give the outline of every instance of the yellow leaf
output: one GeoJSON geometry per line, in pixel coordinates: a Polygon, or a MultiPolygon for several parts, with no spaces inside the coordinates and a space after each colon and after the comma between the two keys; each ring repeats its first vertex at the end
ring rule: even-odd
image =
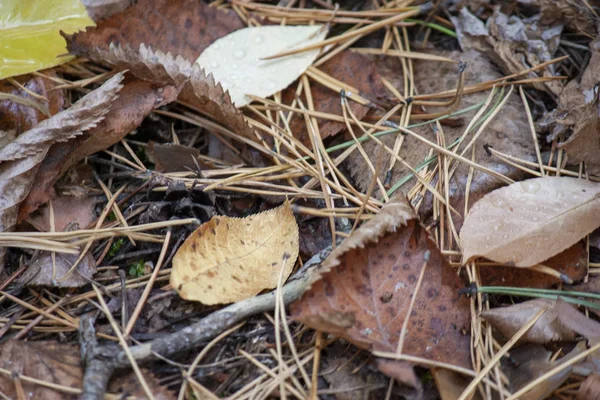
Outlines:
{"type": "Polygon", "coordinates": [[[65,40],[58,32],[72,33],[95,24],[89,17],[83,4],[78,0],[0,0],[0,79],[12,76],[19,75],[54,66],[70,60],[73,57],[58,57],[68,53],[65,40]]]}
{"type": "Polygon", "coordinates": [[[282,207],[240,219],[221,216],[215,217],[202,225],[187,238],[174,257],[170,282],[182,298],[200,302],[207,305],[234,302],[253,296],[265,289],[276,288],[282,266],[284,281],[290,275],[298,255],[299,247],[299,235],[296,220],[287,201],[282,207]]]}

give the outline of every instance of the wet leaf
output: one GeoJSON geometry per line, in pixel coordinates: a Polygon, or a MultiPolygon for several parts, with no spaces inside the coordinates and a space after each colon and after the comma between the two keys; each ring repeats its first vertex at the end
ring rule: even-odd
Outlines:
{"type": "Polygon", "coordinates": [[[70,57],[58,57],[65,54],[65,42],[58,31],[73,32],[95,24],[87,14],[85,9],[80,0],[64,0],[48,2],[36,2],[17,0],[2,0],[2,17],[0,21],[0,47],[2,51],[2,62],[0,66],[0,79],[12,76],[25,74],[42,69],[49,68],[70,60],[70,57]]]}
{"type": "MultiPolygon", "coordinates": [[[[508,378],[510,384],[510,388],[513,393],[526,385],[531,381],[558,366],[568,361],[586,350],[585,342],[579,342],[570,352],[563,357],[557,360],[551,361],[552,352],[545,350],[541,345],[525,345],[511,350],[510,355],[511,362],[502,362],[502,369],[508,378]]],[[[572,372],[573,366],[569,366],[548,378],[523,395],[518,398],[522,400],[539,400],[546,399],[554,390],[558,388],[568,379],[572,372]]]]}
{"type": "Polygon", "coordinates": [[[495,308],[481,313],[481,317],[487,321],[507,339],[511,338],[520,328],[533,318],[535,314],[543,308],[548,308],[542,316],[521,338],[519,343],[526,342],[544,344],[557,341],[569,341],[575,338],[575,332],[569,327],[563,324],[559,319],[555,300],[543,299],[535,299],[505,307],[495,308]]]}
{"type": "Polygon", "coordinates": [[[276,209],[239,219],[222,216],[214,217],[208,222],[202,225],[187,238],[174,257],[170,282],[182,298],[201,302],[208,305],[238,301],[255,295],[263,290],[276,287],[281,269],[284,268],[283,279],[287,279],[293,268],[298,254],[298,227],[288,202],[276,209]]]}
{"type": "MultiPolygon", "coordinates": [[[[396,352],[401,331],[407,317],[408,322],[402,353],[466,367],[470,366],[469,337],[463,334],[463,329],[469,330],[469,302],[458,297],[458,290],[461,286],[459,279],[418,221],[414,212],[405,200],[397,199],[387,204],[375,217],[363,225],[334,250],[314,276],[312,286],[291,308],[291,317],[314,328],[340,336],[361,347],[379,351],[396,352]],[[407,316],[412,296],[416,296],[411,314],[407,316]],[[417,284],[422,273],[423,277],[419,288],[417,284]]],[[[393,362],[389,360],[379,360],[379,367],[386,373],[405,382],[414,382],[414,373],[408,374],[404,363],[393,362]]]]}
{"type": "Polygon", "coordinates": [[[322,25],[300,26],[274,26],[250,27],[238,30],[217,40],[202,52],[196,62],[229,92],[232,102],[239,108],[253,101],[247,95],[266,97],[284,89],[301,75],[313,62],[321,50],[317,49],[271,60],[261,59],[280,52],[310,45],[322,41],[327,34],[327,30],[322,25]]]}
{"type": "Polygon", "coordinates": [[[489,193],[473,205],[466,218],[460,233],[461,244],[463,248],[463,263],[478,257],[484,257],[494,261],[525,267],[535,265],[555,255],[571,246],[600,225],[600,185],[587,181],[564,177],[544,177],[517,182],[489,193]]]}

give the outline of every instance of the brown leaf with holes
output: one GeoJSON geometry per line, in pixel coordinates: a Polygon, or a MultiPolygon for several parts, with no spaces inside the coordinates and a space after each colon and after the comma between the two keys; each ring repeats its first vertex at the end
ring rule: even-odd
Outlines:
{"type": "Polygon", "coordinates": [[[511,338],[518,330],[534,317],[534,315],[543,308],[547,309],[540,319],[520,338],[519,343],[523,342],[544,344],[557,341],[569,341],[574,339],[576,335],[574,330],[562,323],[558,317],[558,311],[555,300],[545,299],[540,299],[531,300],[505,307],[500,307],[485,311],[481,313],[481,317],[490,323],[507,339],[511,338]]]}
{"type": "Polygon", "coordinates": [[[62,174],[67,171],[70,167],[89,155],[109,147],[118,142],[126,135],[139,126],[143,119],[153,110],[176,99],[178,91],[171,85],[164,86],[126,77],[118,98],[110,105],[110,109],[98,126],[90,130],[74,140],[53,145],[38,170],[32,190],[21,206],[19,213],[19,220],[23,220],[40,206],[48,201],[54,194],[53,186],[62,174]]]}
{"type": "MultiPolygon", "coordinates": [[[[469,338],[466,334],[469,330],[469,302],[457,294],[462,285],[457,276],[419,222],[410,205],[403,199],[396,199],[387,204],[375,217],[363,225],[334,250],[315,275],[313,285],[291,308],[291,317],[314,328],[338,335],[361,347],[383,352],[396,352],[402,329],[407,317],[408,321],[402,353],[470,368],[469,338]],[[416,298],[412,311],[407,315],[413,294],[416,298]],[[421,284],[417,286],[422,273],[421,284]]],[[[407,375],[405,367],[398,367],[401,363],[380,359],[378,364],[382,370],[395,378],[414,384],[414,373],[407,375]]]]}
{"type": "MultiPolygon", "coordinates": [[[[386,91],[381,82],[381,79],[371,58],[349,51],[344,51],[329,60],[316,68],[334,78],[358,89],[359,93],[365,95],[369,98],[375,99],[386,91]]],[[[317,82],[311,80],[311,89],[315,110],[320,112],[332,114],[342,117],[341,97],[339,93],[317,82]]],[[[290,129],[293,135],[309,147],[311,143],[303,115],[296,112],[290,121],[290,129]]],[[[318,119],[319,132],[322,138],[333,136],[346,129],[346,123],[322,119],[318,119]]],[[[360,121],[367,113],[370,108],[349,99],[350,108],[360,121]]],[[[282,103],[290,105],[295,99],[296,87],[290,87],[282,92],[282,103]]],[[[302,96],[303,101],[306,105],[306,97],[302,96]]]]}
{"type": "Polygon", "coordinates": [[[281,273],[283,283],[291,273],[298,255],[298,227],[290,205],[288,201],[280,207],[244,218],[233,218],[222,216],[214,217],[191,234],[179,249],[173,259],[173,268],[169,281],[183,299],[198,301],[207,305],[239,301],[255,295],[264,290],[276,287],[281,273]]]}

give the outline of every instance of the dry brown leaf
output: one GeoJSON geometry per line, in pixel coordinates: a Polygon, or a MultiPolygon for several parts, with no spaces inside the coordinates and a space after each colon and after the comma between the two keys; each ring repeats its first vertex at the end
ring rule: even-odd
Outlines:
{"type": "Polygon", "coordinates": [[[174,257],[170,283],[184,299],[198,301],[206,305],[234,302],[256,295],[263,290],[276,287],[281,272],[285,281],[293,269],[298,253],[298,227],[288,202],[278,208],[241,219],[222,216],[214,217],[208,222],[202,225],[187,238],[174,257]]]}
{"type": "Polygon", "coordinates": [[[148,82],[126,78],[118,98],[112,104],[109,111],[99,125],[75,139],[65,143],[60,143],[53,145],[41,165],[35,177],[35,182],[31,191],[19,210],[19,222],[54,195],[54,185],[60,176],[73,165],[89,155],[109,147],[116,143],[138,126],[147,115],[153,110],[176,99],[178,91],[171,85],[166,86],[158,85],[148,82]]]}
{"type": "Polygon", "coordinates": [[[541,21],[544,25],[565,24],[567,28],[572,31],[579,32],[589,37],[593,37],[597,35],[597,17],[590,7],[585,2],[577,0],[536,0],[535,4],[541,7],[541,21]]]}
{"type": "Polygon", "coordinates": [[[53,143],[66,141],[96,126],[108,111],[110,105],[117,97],[122,85],[123,74],[117,74],[106,82],[102,87],[89,93],[67,109],[41,122],[27,131],[17,136],[10,142],[0,148],[0,162],[15,160],[45,152],[53,143]]]}
{"type": "Polygon", "coordinates": [[[231,33],[217,40],[204,50],[196,61],[208,74],[212,74],[217,82],[230,94],[232,101],[238,108],[250,103],[253,100],[245,95],[253,95],[265,98],[285,88],[298,78],[312,63],[319,53],[321,49],[315,49],[297,54],[270,60],[263,60],[263,58],[285,51],[307,46],[322,41],[328,33],[323,25],[297,26],[290,26],[270,25],[244,28],[231,33]]]}
{"type": "Polygon", "coordinates": [[[577,309],[574,305],[559,298],[557,301],[556,307],[558,318],[563,325],[567,326],[578,334],[592,340],[596,340],[600,339],[600,323],[587,317],[577,309]]]}
{"type": "MultiPolygon", "coordinates": [[[[395,352],[405,319],[409,317],[402,353],[465,367],[470,367],[469,338],[464,332],[469,330],[469,308],[467,300],[458,296],[460,281],[419,222],[414,212],[404,199],[396,199],[387,204],[375,217],[362,226],[334,250],[314,276],[312,286],[291,308],[291,317],[314,328],[338,335],[361,347],[380,351],[395,352]],[[413,294],[416,298],[410,316],[407,315],[413,294]],[[422,272],[421,286],[416,288],[422,272]]],[[[405,363],[399,363],[388,360],[379,360],[379,367],[387,374],[410,384],[415,382],[414,373],[409,373],[405,363]]]]}
{"type": "Polygon", "coordinates": [[[545,177],[525,180],[493,191],[474,204],[465,219],[460,235],[464,263],[477,257],[484,257],[494,261],[522,267],[536,265],[566,249],[600,226],[600,184],[568,177],[545,177]]]}
{"type": "MultiPolygon", "coordinates": [[[[508,379],[510,388],[513,393],[526,385],[533,380],[573,358],[586,350],[585,342],[579,342],[568,354],[557,360],[551,361],[552,352],[545,350],[541,345],[534,345],[526,344],[510,351],[510,356],[511,362],[506,362],[502,364],[502,368],[508,379]]],[[[518,398],[521,400],[539,400],[546,399],[555,390],[560,387],[568,379],[572,372],[573,366],[569,366],[554,374],[550,377],[537,385],[529,391],[518,398]]]]}
{"type": "MultiPolygon", "coordinates": [[[[367,56],[349,51],[343,51],[317,68],[328,75],[340,81],[353,86],[359,90],[359,94],[363,94],[369,98],[375,98],[385,91],[374,62],[367,56]]],[[[342,116],[340,93],[311,80],[311,93],[316,111],[342,116]]],[[[295,137],[310,147],[311,143],[303,114],[295,113],[290,120],[290,130],[295,137]]],[[[346,129],[345,123],[321,119],[318,119],[319,132],[322,138],[333,136],[346,129]]],[[[356,117],[360,120],[368,113],[369,107],[354,101],[349,101],[350,108],[356,117]]],[[[282,92],[282,102],[290,106],[295,99],[296,88],[292,87],[282,92]]]]}
{"type": "MultiPolygon", "coordinates": [[[[2,345],[0,352],[0,366],[6,370],[54,384],[75,388],[80,388],[83,375],[80,365],[81,360],[77,346],[45,341],[41,342],[32,341],[26,342],[11,340],[2,345]]],[[[20,380],[25,397],[23,400],[33,400],[38,399],[53,400],[78,399],[77,395],[71,395],[36,384],[20,380]]],[[[0,378],[0,392],[12,399],[20,398],[17,393],[15,381],[9,376],[2,374],[0,378]]]]}
{"type": "MultiPolygon", "coordinates": [[[[84,229],[95,219],[94,208],[98,201],[94,198],[90,197],[80,198],[69,196],[58,196],[52,203],[54,214],[55,231],[59,232],[67,230],[80,229],[84,229]]],[[[29,218],[28,222],[41,232],[49,232],[51,224],[49,207],[44,207],[39,213],[29,218]]]]}
{"type": "MultiPolygon", "coordinates": [[[[459,399],[463,392],[468,386],[470,382],[468,378],[456,372],[440,368],[434,368],[430,370],[433,377],[441,400],[455,400],[459,399]]],[[[470,400],[483,400],[479,392],[476,390],[470,400]]]]}
{"type": "Polygon", "coordinates": [[[86,8],[88,14],[94,21],[98,21],[109,17],[117,13],[122,11],[126,8],[132,4],[133,0],[82,0],[82,2],[86,8]]]}
{"type": "Polygon", "coordinates": [[[162,172],[182,172],[197,171],[205,165],[202,161],[198,160],[200,153],[198,149],[191,147],[175,144],[162,144],[153,142],[149,142],[149,154],[152,158],[155,164],[156,170],[162,172]]]}
{"type": "Polygon", "coordinates": [[[548,308],[540,319],[521,337],[519,343],[526,342],[544,344],[557,341],[570,341],[574,339],[576,335],[574,331],[560,321],[558,317],[558,312],[555,300],[545,299],[535,299],[505,307],[495,308],[481,313],[481,317],[490,323],[507,339],[511,338],[515,333],[529,321],[543,308],[548,308]]]}
{"type": "Polygon", "coordinates": [[[95,259],[91,253],[87,252],[74,270],[65,280],[64,277],[68,272],[80,256],[80,254],[73,254],[55,253],[54,262],[53,261],[51,252],[43,251],[36,257],[29,262],[28,268],[19,279],[20,284],[28,286],[43,286],[67,288],[71,288],[80,287],[89,283],[95,272],[97,271],[95,259]]]}
{"type": "MultiPolygon", "coordinates": [[[[478,265],[478,269],[480,274],[481,286],[503,286],[537,288],[550,288],[562,282],[558,277],[529,268],[517,268],[508,266],[488,265],[478,265]]],[[[577,282],[583,280],[588,274],[588,253],[584,242],[581,241],[572,246],[553,257],[543,262],[543,265],[553,269],[564,275],[569,277],[572,281],[577,282]]]]}
{"type": "Polygon", "coordinates": [[[581,385],[577,394],[576,400],[600,400],[600,374],[595,373],[588,376],[585,380],[581,385]]]}

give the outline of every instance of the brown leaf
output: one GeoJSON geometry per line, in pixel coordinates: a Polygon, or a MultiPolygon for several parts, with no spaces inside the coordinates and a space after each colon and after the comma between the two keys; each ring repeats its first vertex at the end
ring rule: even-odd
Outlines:
{"type": "Polygon", "coordinates": [[[30,262],[28,268],[19,279],[19,284],[30,286],[42,286],[68,288],[80,287],[89,283],[94,274],[97,270],[94,258],[90,252],[86,253],[83,258],[75,269],[66,279],[62,279],[71,268],[81,254],[73,254],[55,253],[55,259],[53,264],[52,253],[44,251],[30,262]]]}
{"type": "MultiPolygon", "coordinates": [[[[366,94],[371,98],[376,98],[384,92],[384,88],[381,82],[381,79],[371,58],[349,51],[343,51],[317,68],[336,79],[357,88],[360,93],[366,94]]],[[[342,116],[342,110],[340,98],[340,94],[316,82],[311,82],[311,92],[316,111],[342,116]]],[[[290,120],[290,129],[294,136],[308,146],[311,144],[304,118],[301,114],[296,113],[290,120]]],[[[318,124],[320,133],[322,138],[333,136],[346,129],[345,123],[319,119],[318,124]]],[[[350,100],[349,104],[352,111],[360,121],[367,113],[370,108],[350,100]]],[[[293,87],[282,91],[282,100],[284,104],[291,104],[295,99],[294,94],[296,89],[293,87]]]]}
{"type": "Polygon", "coordinates": [[[42,121],[34,127],[19,135],[0,149],[0,162],[15,160],[47,151],[50,145],[57,142],[64,142],[96,126],[108,111],[110,105],[117,97],[122,85],[123,74],[117,74],[106,82],[100,89],[92,91],[74,104],[70,108],[42,121]]]}
{"type": "Polygon", "coordinates": [[[495,308],[481,313],[481,317],[490,323],[507,339],[511,338],[517,331],[533,318],[533,316],[543,308],[548,308],[540,319],[520,338],[519,343],[526,342],[544,344],[556,341],[571,341],[576,337],[575,332],[558,319],[558,311],[556,307],[556,301],[547,299],[535,299],[505,307],[495,308]]]}
{"type": "Polygon", "coordinates": [[[581,33],[589,37],[597,36],[597,17],[590,7],[583,3],[577,0],[537,0],[536,3],[541,7],[541,18],[540,22],[546,25],[557,24],[565,24],[569,30],[581,33]]]}
{"type": "Polygon", "coordinates": [[[592,340],[596,340],[600,339],[600,323],[587,317],[582,313],[572,304],[567,302],[560,298],[558,298],[556,306],[557,314],[558,318],[563,325],[567,326],[578,334],[592,340]]]}
{"type": "MultiPolygon", "coordinates": [[[[363,225],[333,251],[314,277],[312,287],[290,308],[293,318],[315,328],[343,337],[361,347],[382,351],[395,352],[405,319],[409,319],[402,353],[466,367],[470,366],[469,355],[469,338],[461,332],[469,326],[469,302],[458,297],[460,281],[418,221],[413,211],[404,199],[391,201],[372,219],[363,225]],[[416,299],[410,316],[406,316],[413,294],[416,299]],[[423,278],[420,287],[416,286],[423,269],[423,278]]],[[[383,371],[407,382],[412,380],[401,363],[394,363],[388,360],[380,360],[383,371]]]]}
{"type": "Polygon", "coordinates": [[[139,80],[126,79],[118,97],[111,106],[104,120],[96,127],[90,130],[74,140],[53,145],[42,163],[36,176],[32,191],[22,205],[19,211],[19,220],[22,220],[44,203],[52,196],[54,191],[53,186],[61,175],[73,165],[89,155],[109,147],[118,142],[126,135],[136,128],[149,113],[156,108],[173,101],[177,96],[177,90],[172,86],[162,86],[139,80]]]}
{"type": "MultiPolygon", "coordinates": [[[[80,365],[81,360],[77,346],[49,342],[24,342],[11,340],[1,346],[0,355],[0,366],[6,370],[51,383],[74,388],[80,388],[83,375],[80,365]]],[[[40,385],[20,380],[26,400],[42,399],[51,400],[77,399],[77,395],[71,395],[40,385]]],[[[17,393],[15,382],[12,378],[3,374],[0,377],[0,391],[7,396],[14,399],[20,398],[17,393]]]]}
{"type": "MultiPolygon", "coordinates": [[[[97,200],[91,197],[79,198],[68,196],[59,196],[52,202],[54,217],[55,231],[60,232],[67,230],[67,228],[84,229],[95,219],[94,210],[97,200]]],[[[28,222],[41,232],[49,232],[51,224],[49,207],[44,207],[39,213],[28,219],[28,222]]]]}
{"type": "MultiPolygon", "coordinates": [[[[541,345],[524,345],[510,351],[510,359],[514,362],[506,362],[502,364],[502,370],[506,375],[510,384],[510,388],[513,393],[526,385],[531,381],[582,353],[586,349],[585,342],[579,342],[576,347],[563,357],[557,360],[551,361],[552,352],[545,350],[541,345]]],[[[552,392],[558,388],[568,379],[572,372],[573,366],[569,366],[554,374],[550,377],[537,385],[525,394],[519,397],[520,400],[539,400],[546,399],[552,392]]]]}
{"type": "Polygon", "coordinates": [[[222,216],[214,217],[208,222],[203,224],[187,238],[174,257],[170,283],[184,299],[198,301],[208,305],[238,301],[255,295],[263,290],[276,287],[282,269],[284,282],[290,274],[298,255],[298,227],[289,203],[285,202],[281,207],[241,219],[222,216]]]}
{"type": "Polygon", "coordinates": [[[572,134],[569,139],[562,143],[560,147],[564,149],[569,155],[569,162],[574,164],[582,162],[586,163],[586,171],[596,175],[600,175],[600,119],[598,107],[598,103],[595,101],[584,106],[581,112],[577,113],[578,117],[573,128],[572,134]]]}
{"type": "Polygon", "coordinates": [[[112,15],[122,11],[133,3],[133,0],[82,0],[82,2],[86,8],[88,14],[94,21],[98,21],[109,17],[112,15]]]}
{"type": "Polygon", "coordinates": [[[595,373],[588,376],[585,380],[581,385],[577,394],[576,400],[600,400],[600,374],[595,373]]]}
{"type": "Polygon", "coordinates": [[[71,35],[64,35],[67,40],[67,47],[70,53],[87,58],[98,49],[107,50],[110,43],[137,49],[143,44],[154,49],[159,49],[174,56],[180,56],[192,62],[196,60],[205,48],[217,39],[245,26],[239,17],[232,11],[224,11],[200,1],[190,0],[138,0],[134,5],[117,14],[99,22],[96,27],[89,28],[85,31],[71,35]]]}
{"type": "Polygon", "coordinates": [[[198,149],[186,146],[175,144],[163,144],[152,142],[150,142],[148,147],[150,155],[153,157],[157,172],[182,172],[197,171],[203,164],[204,163],[196,158],[201,154],[198,149]]]}
{"type": "MultiPolygon", "coordinates": [[[[431,371],[439,393],[441,400],[454,400],[459,399],[464,390],[467,388],[470,382],[467,378],[456,372],[440,368],[433,368],[431,371]]],[[[479,392],[475,391],[471,400],[483,400],[479,392]]]]}
{"type": "MultiPolygon", "coordinates": [[[[500,266],[478,265],[481,283],[482,286],[503,286],[537,288],[549,288],[558,284],[562,281],[554,276],[528,268],[517,268],[506,266],[500,266]]],[[[575,282],[583,280],[587,275],[588,254],[584,243],[581,241],[572,246],[553,257],[543,262],[543,265],[554,269],[560,273],[565,275],[575,282]]]]}
{"type": "MultiPolygon", "coordinates": [[[[131,371],[125,374],[114,374],[116,375],[110,382],[108,389],[108,393],[117,393],[125,398],[131,396],[137,400],[150,400],[141,386],[138,379],[133,371],[131,371]]],[[[154,400],[175,400],[176,396],[164,386],[162,386],[158,378],[149,370],[145,369],[141,369],[141,372],[152,393],[154,400]]]]}
{"type": "Polygon", "coordinates": [[[600,184],[574,178],[560,177],[543,177],[517,182],[489,193],[473,205],[466,218],[459,234],[463,251],[463,263],[478,257],[483,257],[499,262],[524,267],[535,265],[555,255],[571,246],[600,225],[600,184]]]}

